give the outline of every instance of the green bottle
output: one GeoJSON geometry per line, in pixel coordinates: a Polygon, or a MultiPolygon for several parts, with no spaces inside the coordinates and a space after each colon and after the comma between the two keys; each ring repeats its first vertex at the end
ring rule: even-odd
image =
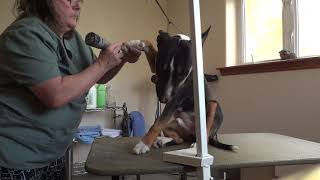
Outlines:
{"type": "Polygon", "coordinates": [[[106,86],[103,84],[99,84],[97,87],[97,108],[105,108],[106,102],[106,86]]]}

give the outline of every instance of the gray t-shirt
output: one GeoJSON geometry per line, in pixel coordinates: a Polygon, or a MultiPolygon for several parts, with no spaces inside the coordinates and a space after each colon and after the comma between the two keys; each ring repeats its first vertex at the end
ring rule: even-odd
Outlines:
{"type": "Polygon", "coordinates": [[[81,117],[86,105],[85,98],[85,94],[60,108],[52,109],[48,108],[38,100],[36,96],[28,89],[31,86],[56,77],[75,74],[83,70],[93,63],[93,51],[83,41],[81,37],[77,32],[71,40],[64,40],[60,38],[45,24],[38,17],[28,17],[14,21],[0,36],[0,148],[0,166],[10,168],[22,169],[39,168],[47,165],[64,154],[67,148],[71,143],[77,128],[80,123],[81,117]]]}

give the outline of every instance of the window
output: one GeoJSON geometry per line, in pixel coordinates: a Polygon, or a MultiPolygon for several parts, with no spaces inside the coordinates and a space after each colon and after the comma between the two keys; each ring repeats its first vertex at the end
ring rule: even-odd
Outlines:
{"type": "Polygon", "coordinates": [[[320,5],[320,0],[241,0],[241,34],[240,46],[242,47],[239,58],[241,64],[254,63],[269,60],[275,60],[279,59],[279,50],[286,49],[297,54],[298,57],[320,56],[320,24],[313,20],[320,18],[320,13],[319,9],[320,5]]]}
{"type": "Polygon", "coordinates": [[[282,48],[282,10],[282,5],[280,0],[245,0],[244,5],[244,16],[245,48],[244,47],[245,53],[245,62],[254,62],[261,61],[269,59],[278,59],[279,56],[278,53],[282,48]]]}
{"type": "Polygon", "coordinates": [[[320,54],[320,33],[319,35],[320,29],[320,24],[315,21],[316,19],[320,18],[320,11],[319,9],[320,5],[320,1],[318,0],[298,0],[298,16],[297,16],[299,24],[298,31],[298,52],[297,50],[298,55],[303,57],[308,56],[319,56],[320,54]]]}

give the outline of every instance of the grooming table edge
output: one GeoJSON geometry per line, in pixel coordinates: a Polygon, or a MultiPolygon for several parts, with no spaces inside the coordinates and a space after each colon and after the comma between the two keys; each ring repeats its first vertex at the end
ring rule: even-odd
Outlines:
{"type": "MultiPolygon", "coordinates": [[[[213,171],[222,170],[226,171],[244,168],[271,167],[283,165],[313,164],[320,163],[320,144],[313,142],[287,136],[269,133],[241,133],[239,134],[223,134],[219,135],[219,140],[224,143],[236,145],[240,148],[237,152],[231,152],[218,149],[208,145],[208,153],[214,157],[213,167],[211,166],[213,171]]],[[[101,176],[114,176],[137,175],[149,174],[172,173],[183,173],[195,170],[192,166],[184,166],[180,164],[170,163],[163,161],[163,152],[171,151],[190,147],[189,144],[184,144],[157,149],[151,149],[151,153],[140,155],[136,155],[131,152],[133,148],[140,138],[132,137],[122,137],[118,138],[99,138],[94,141],[88,156],[85,167],[87,172],[101,176]]]]}

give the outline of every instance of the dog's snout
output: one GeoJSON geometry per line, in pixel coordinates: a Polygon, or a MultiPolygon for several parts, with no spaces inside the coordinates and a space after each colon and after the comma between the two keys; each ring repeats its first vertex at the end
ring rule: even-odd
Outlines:
{"type": "Polygon", "coordinates": [[[161,103],[167,103],[169,99],[167,98],[169,97],[161,97],[160,100],[161,103]]]}
{"type": "Polygon", "coordinates": [[[157,75],[152,75],[151,80],[151,82],[156,83],[157,83],[157,75]]]}

